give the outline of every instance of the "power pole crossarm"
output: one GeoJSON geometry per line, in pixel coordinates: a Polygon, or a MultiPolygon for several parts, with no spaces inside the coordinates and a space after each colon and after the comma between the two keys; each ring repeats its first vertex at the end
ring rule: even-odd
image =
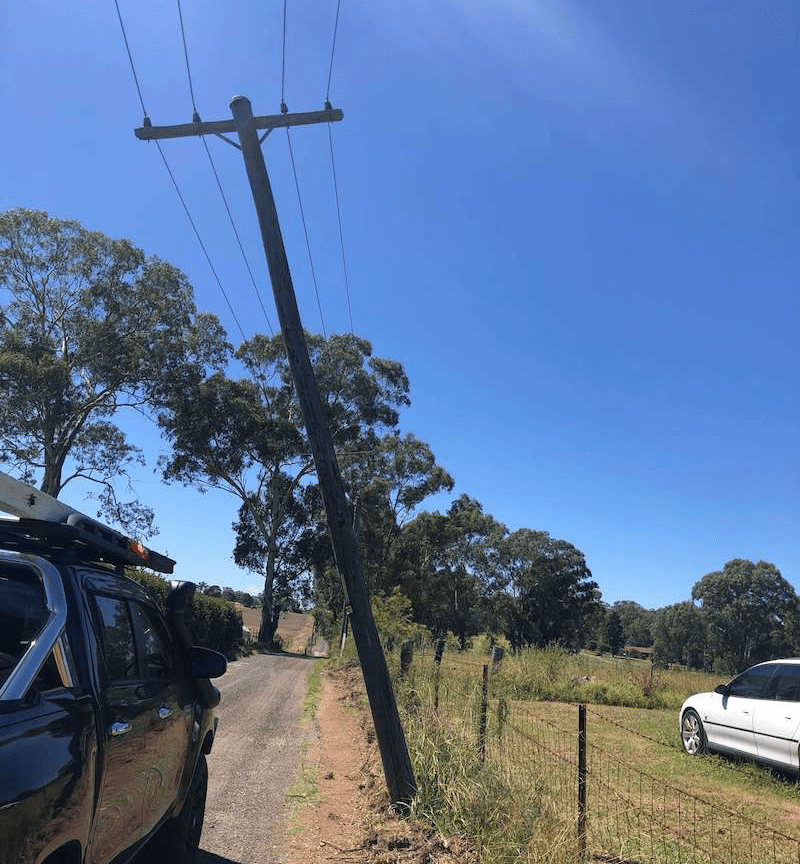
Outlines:
{"type": "MultiPolygon", "coordinates": [[[[156,140],[199,136],[209,134],[221,135],[227,133],[233,133],[237,130],[233,120],[203,122],[204,121],[168,126],[144,126],[133,130],[139,140],[156,140]]],[[[253,128],[258,129],[268,129],[342,121],[344,113],[339,109],[330,108],[322,111],[261,116],[253,118],[253,128]]]]}

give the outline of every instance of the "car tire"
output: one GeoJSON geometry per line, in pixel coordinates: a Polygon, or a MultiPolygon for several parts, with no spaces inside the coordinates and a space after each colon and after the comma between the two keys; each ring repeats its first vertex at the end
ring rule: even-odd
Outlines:
{"type": "Polygon", "coordinates": [[[702,722],[695,709],[689,708],[684,713],[681,722],[681,736],[683,747],[686,753],[693,756],[703,754],[706,750],[706,738],[702,722]]]}
{"type": "Polygon", "coordinates": [[[202,830],[207,792],[208,774],[207,764],[205,755],[201,753],[196,766],[182,811],[179,815],[166,822],[148,844],[142,856],[137,857],[137,864],[165,864],[194,864],[202,830]]]}

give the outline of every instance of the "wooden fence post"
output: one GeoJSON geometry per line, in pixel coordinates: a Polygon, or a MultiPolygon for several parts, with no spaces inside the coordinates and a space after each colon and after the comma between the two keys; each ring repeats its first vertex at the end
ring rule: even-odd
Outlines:
{"type": "Polygon", "coordinates": [[[439,688],[441,669],[441,664],[445,643],[445,639],[440,639],[435,642],[434,664],[435,662],[434,683],[434,711],[438,711],[439,701],[439,688]]]}
{"type": "Polygon", "coordinates": [[[400,655],[400,669],[399,678],[403,679],[409,671],[413,660],[413,643],[411,640],[407,640],[402,643],[400,655]]]}
{"type": "Polygon", "coordinates": [[[478,745],[481,765],[485,760],[487,719],[488,705],[488,693],[489,665],[484,663],[483,670],[482,691],[478,732],[478,745]]]}
{"type": "Polygon", "coordinates": [[[496,645],[492,647],[491,658],[491,672],[493,676],[499,672],[503,656],[504,656],[504,649],[500,646],[496,645]]]}
{"type": "Polygon", "coordinates": [[[577,828],[578,832],[579,862],[586,862],[587,848],[586,825],[587,793],[586,743],[586,704],[579,704],[578,709],[578,819],[577,828]]]}

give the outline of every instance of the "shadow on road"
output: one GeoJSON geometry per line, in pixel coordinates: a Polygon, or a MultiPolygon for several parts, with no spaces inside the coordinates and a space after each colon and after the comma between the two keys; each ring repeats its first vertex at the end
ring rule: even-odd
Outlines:
{"type": "Polygon", "coordinates": [[[222,857],[218,855],[199,849],[195,860],[195,864],[245,864],[245,862],[239,861],[235,861],[226,857],[222,857]]]}

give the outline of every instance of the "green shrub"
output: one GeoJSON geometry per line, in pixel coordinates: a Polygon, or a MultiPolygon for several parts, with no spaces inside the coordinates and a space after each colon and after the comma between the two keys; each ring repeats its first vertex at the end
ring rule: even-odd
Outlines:
{"type": "Polygon", "coordinates": [[[388,595],[380,593],[375,595],[371,598],[371,604],[374,620],[383,644],[391,642],[399,646],[403,641],[420,638],[426,641],[430,639],[430,634],[427,628],[413,622],[411,601],[396,588],[388,595]]]}
{"type": "MultiPolygon", "coordinates": [[[[232,603],[222,599],[195,593],[190,606],[190,614],[187,625],[194,644],[221,652],[229,659],[234,659],[241,644],[242,636],[242,619],[241,614],[232,603]]],[[[167,580],[151,572],[137,569],[128,569],[126,574],[149,590],[161,609],[165,611],[167,597],[171,586],[167,580]]]]}

